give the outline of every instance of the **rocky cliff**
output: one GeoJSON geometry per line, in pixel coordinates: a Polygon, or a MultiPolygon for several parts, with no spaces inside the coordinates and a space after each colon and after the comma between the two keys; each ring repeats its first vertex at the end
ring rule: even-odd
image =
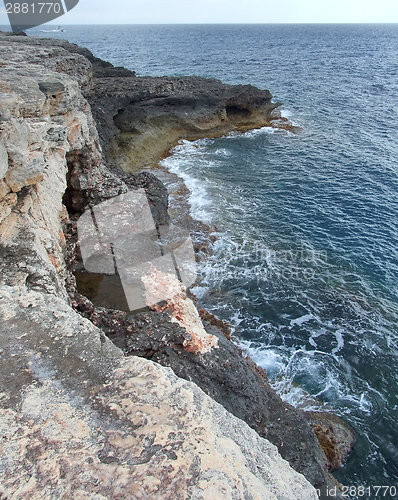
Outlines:
{"type": "Polygon", "coordinates": [[[2,390],[0,397],[1,429],[0,498],[131,498],[318,499],[310,480],[321,492],[321,499],[334,484],[326,469],[326,459],[303,414],[282,402],[270,388],[265,375],[215,328],[205,323],[207,334],[218,338],[217,347],[209,352],[185,348],[192,343],[192,337],[182,324],[171,321],[172,310],[149,311],[135,315],[98,307],[77,293],[70,265],[79,258],[76,242],[75,221],[86,208],[137,188],[145,188],[155,221],[167,219],[167,192],[151,174],[127,175],[105,165],[95,121],[83,93],[90,98],[108,157],[131,171],[154,162],[180,137],[195,138],[210,134],[216,135],[235,128],[248,128],[269,122],[273,106],[269,92],[246,87],[232,87],[199,79],[136,79],[132,73],[99,61],[87,51],[65,42],[21,37],[0,37],[0,346],[2,390]],[[113,99],[105,93],[114,87],[113,99]],[[279,455],[280,451],[296,471],[279,455]]]}
{"type": "Polygon", "coordinates": [[[269,124],[272,119],[272,111],[280,105],[271,102],[272,96],[267,90],[260,90],[250,85],[231,86],[214,79],[195,77],[172,78],[168,77],[122,77],[102,76],[94,78],[94,85],[86,94],[94,113],[103,147],[108,160],[131,172],[156,164],[181,138],[193,140],[205,137],[217,137],[234,130],[247,130],[269,124]]]}

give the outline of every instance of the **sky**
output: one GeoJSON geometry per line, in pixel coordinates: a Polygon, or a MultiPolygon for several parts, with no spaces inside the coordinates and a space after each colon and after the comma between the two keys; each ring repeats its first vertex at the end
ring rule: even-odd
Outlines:
{"type": "MultiPolygon", "coordinates": [[[[237,0],[80,0],[77,6],[58,20],[61,25],[76,24],[169,24],[180,23],[184,24],[197,23],[398,23],[398,0],[237,0]]],[[[9,25],[4,6],[0,0],[0,25],[9,25]]]]}

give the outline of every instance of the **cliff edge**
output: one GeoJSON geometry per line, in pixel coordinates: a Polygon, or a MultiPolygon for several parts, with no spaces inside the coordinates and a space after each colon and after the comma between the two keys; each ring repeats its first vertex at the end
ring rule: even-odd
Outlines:
{"type": "MultiPolygon", "coordinates": [[[[151,176],[126,176],[108,168],[105,163],[95,122],[83,93],[94,95],[93,65],[98,78],[132,81],[134,75],[87,59],[85,51],[63,41],[0,36],[0,318],[0,355],[2,362],[0,404],[1,421],[0,498],[56,499],[60,498],[257,499],[309,500],[319,498],[314,487],[281,457],[276,447],[253,430],[259,421],[267,433],[277,437],[285,413],[291,435],[290,454],[310,455],[304,468],[321,490],[321,499],[334,483],[326,471],[325,459],[304,417],[273,395],[280,416],[270,415],[271,406],[261,409],[252,423],[246,424],[254,404],[243,412],[251,397],[231,377],[226,385],[227,366],[243,366],[242,378],[251,373],[250,385],[267,387],[267,391],[256,396],[259,403],[269,392],[265,373],[261,373],[212,327],[205,324],[208,334],[220,337],[216,358],[185,349],[188,332],[171,321],[167,314],[153,311],[132,317],[121,312],[96,308],[76,292],[75,281],[68,267],[71,255],[70,242],[74,239],[73,220],[86,208],[142,186],[162,217],[163,190],[151,176]],[[241,415],[233,416],[223,406],[235,412],[231,401],[242,391],[241,415]],[[222,368],[214,385],[203,374],[219,363],[222,368]],[[276,427],[266,427],[262,411],[276,427]],[[189,380],[198,381],[202,377],[205,382],[202,389],[189,380]],[[202,391],[219,400],[231,402],[222,406],[202,391]],[[177,359],[190,358],[178,368],[177,359]]],[[[110,116],[117,130],[111,130],[111,153],[125,124],[135,120],[136,105],[131,103],[110,116]]],[[[151,107],[163,105],[151,103],[144,122],[150,122],[147,131],[165,120],[151,107]]],[[[203,128],[203,114],[193,117],[195,131],[203,128]]],[[[249,127],[248,118],[238,113],[238,121],[249,127]]],[[[177,140],[175,134],[163,144],[177,140]]],[[[214,133],[222,132],[216,123],[214,133]]],[[[231,107],[240,109],[237,101],[231,107]]]]}

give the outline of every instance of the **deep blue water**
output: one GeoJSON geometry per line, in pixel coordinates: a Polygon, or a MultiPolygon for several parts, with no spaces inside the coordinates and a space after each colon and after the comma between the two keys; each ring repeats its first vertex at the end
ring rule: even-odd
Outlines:
{"type": "MultiPolygon", "coordinates": [[[[201,280],[194,290],[204,305],[236,326],[235,337],[267,372],[281,395],[299,407],[312,404],[304,391],[324,402],[352,425],[358,436],[356,447],[347,464],[334,474],[344,485],[398,486],[398,403],[397,382],[398,330],[398,25],[267,25],[67,27],[65,33],[50,35],[67,39],[89,48],[95,55],[137,71],[137,75],[199,75],[218,78],[230,83],[250,83],[270,90],[285,115],[302,128],[297,135],[282,131],[261,130],[222,138],[181,144],[164,164],[184,177],[192,192],[192,215],[217,226],[219,235],[212,257],[200,266],[201,280]]],[[[384,498],[397,498],[390,491],[384,498]]],[[[373,493],[364,498],[381,498],[373,493]]]]}

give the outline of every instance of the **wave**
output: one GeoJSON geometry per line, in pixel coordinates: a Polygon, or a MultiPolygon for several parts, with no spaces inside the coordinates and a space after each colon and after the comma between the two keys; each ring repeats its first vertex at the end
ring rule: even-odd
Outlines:
{"type": "Polygon", "coordinates": [[[171,156],[163,160],[159,164],[170,172],[175,174],[182,178],[186,186],[189,190],[189,201],[191,214],[194,219],[208,224],[212,222],[212,214],[211,207],[213,203],[206,188],[206,183],[191,175],[187,170],[187,165],[200,161],[199,148],[200,141],[191,142],[184,139],[179,145],[174,148],[171,156]]]}
{"type": "MultiPolygon", "coordinates": [[[[395,433],[393,412],[398,412],[398,405],[391,405],[391,388],[397,384],[396,376],[390,367],[398,352],[398,336],[396,332],[398,313],[396,302],[389,296],[382,297],[371,278],[363,272],[358,262],[365,262],[361,244],[365,241],[370,249],[373,231],[369,231],[365,240],[358,243],[358,226],[347,232],[348,223],[355,218],[347,216],[346,183],[342,186],[332,183],[324,198],[320,198],[319,189],[327,165],[305,164],[305,168],[292,168],[286,153],[292,140],[288,131],[266,127],[244,133],[235,133],[217,140],[182,141],[161,165],[183,178],[190,191],[189,199],[191,214],[194,219],[218,225],[211,255],[198,266],[199,281],[192,290],[205,308],[231,325],[233,339],[258,365],[266,370],[272,386],[284,401],[307,411],[332,411],[347,419],[352,426],[361,433],[361,445],[368,455],[374,454],[378,461],[383,460],[379,449],[384,445],[381,433],[372,435],[374,427],[381,420],[386,432],[395,433]],[[331,220],[334,228],[343,227],[349,235],[331,231],[331,220]],[[306,219],[309,204],[312,209],[312,219],[306,219]],[[330,214],[330,206],[334,203],[337,209],[330,214]],[[275,152],[281,157],[273,164],[275,152]]],[[[374,250],[371,256],[373,265],[385,262],[374,250]]],[[[361,216],[371,217],[363,208],[361,216]]]]}

